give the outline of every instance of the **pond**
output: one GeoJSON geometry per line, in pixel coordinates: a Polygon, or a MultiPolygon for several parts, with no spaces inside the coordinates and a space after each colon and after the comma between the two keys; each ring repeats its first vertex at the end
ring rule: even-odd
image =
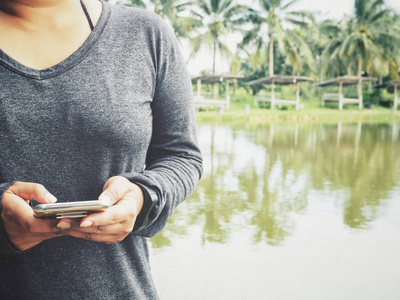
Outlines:
{"type": "Polygon", "coordinates": [[[180,205],[164,230],[150,241],[151,263],[155,282],[161,299],[397,299],[400,294],[400,124],[325,124],[260,125],[199,125],[198,131],[200,144],[204,159],[203,177],[194,193],[187,201],[180,205]]]}

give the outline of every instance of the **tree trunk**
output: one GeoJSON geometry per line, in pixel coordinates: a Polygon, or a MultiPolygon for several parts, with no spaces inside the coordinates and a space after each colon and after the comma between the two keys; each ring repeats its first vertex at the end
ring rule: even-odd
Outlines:
{"type": "Polygon", "coordinates": [[[216,67],[216,53],[217,47],[216,42],[214,42],[213,47],[213,60],[212,75],[215,75],[216,67]]]}
{"type": "Polygon", "coordinates": [[[362,59],[360,55],[358,58],[358,63],[357,76],[360,77],[361,77],[362,69],[362,59]]]}
{"type": "Polygon", "coordinates": [[[359,109],[361,110],[363,106],[362,86],[362,80],[361,76],[362,68],[362,58],[360,55],[358,58],[358,70],[357,68],[358,81],[357,88],[359,100],[359,109]]]}
{"type": "Polygon", "coordinates": [[[320,56],[319,61],[318,65],[319,63],[319,81],[322,82],[323,80],[323,70],[322,63],[321,54],[320,56]]]}
{"type": "Polygon", "coordinates": [[[274,42],[274,37],[273,33],[270,33],[269,36],[269,75],[271,78],[274,74],[274,48],[273,50],[274,42]]]}
{"type": "MultiPolygon", "coordinates": [[[[213,62],[212,75],[216,76],[216,56],[217,46],[216,42],[214,42],[213,47],[213,62]]],[[[218,99],[218,83],[216,82],[213,83],[212,94],[212,99],[218,99]]]]}

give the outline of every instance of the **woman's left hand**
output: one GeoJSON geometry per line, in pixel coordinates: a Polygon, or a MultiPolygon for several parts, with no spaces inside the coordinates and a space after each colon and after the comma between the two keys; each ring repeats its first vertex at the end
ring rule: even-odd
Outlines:
{"type": "Polygon", "coordinates": [[[133,230],[136,218],[140,211],[143,205],[143,195],[141,190],[138,186],[121,176],[115,176],[108,179],[104,187],[103,192],[99,197],[99,200],[107,200],[107,196],[111,202],[111,206],[103,212],[95,213],[88,216],[79,221],[72,219],[63,219],[59,221],[57,226],[63,230],[64,234],[79,238],[110,244],[116,243],[121,241],[133,230]]]}

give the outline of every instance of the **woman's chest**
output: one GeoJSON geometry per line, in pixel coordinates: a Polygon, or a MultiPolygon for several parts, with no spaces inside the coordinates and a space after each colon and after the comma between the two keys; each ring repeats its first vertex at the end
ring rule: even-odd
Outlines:
{"type": "Polygon", "coordinates": [[[121,68],[118,72],[112,71],[94,65],[88,68],[83,65],[78,67],[72,72],[68,72],[48,80],[32,80],[13,74],[7,78],[6,73],[0,72],[0,79],[2,83],[0,90],[0,136],[16,137],[33,142],[43,140],[55,140],[61,136],[65,139],[70,139],[72,144],[76,140],[82,141],[113,145],[117,147],[137,147],[136,143],[141,140],[148,141],[152,130],[152,116],[151,105],[154,87],[154,76],[150,69],[139,73],[133,68],[121,68]]]}

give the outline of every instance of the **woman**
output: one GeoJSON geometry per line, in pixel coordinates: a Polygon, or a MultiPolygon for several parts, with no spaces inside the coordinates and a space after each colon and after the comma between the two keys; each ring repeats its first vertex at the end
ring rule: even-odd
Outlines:
{"type": "Polygon", "coordinates": [[[191,85],[184,61],[180,53],[173,33],[159,17],[146,11],[88,0],[0,0],[0,193],[1,205],[0,248],[0,299],[153,299],[157,297],[150,273],[146,237],[151,237],[161,230],[176,206],[192,192],[201,174],[201,156],[196,143],[195,124],[191,85]],[[55,220],[35,218],[29,200],[45,203],[86,200],[90,199],[109,199],[113,205],[103,212],[90,215],[80,220],[68,219],[55,220]]]}

